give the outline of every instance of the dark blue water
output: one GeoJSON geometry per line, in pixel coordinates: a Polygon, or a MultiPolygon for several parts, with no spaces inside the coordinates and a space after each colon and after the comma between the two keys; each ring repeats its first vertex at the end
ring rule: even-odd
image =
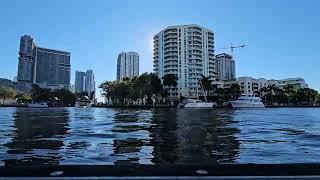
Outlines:
{"type": "Polygon", "coordinates": [[[0,165],[40,165],[44,164],[55,165],[59,164],[86,165],[151,164],[206,164],[229,163],[320,163],[320,109],[314,108],[299,108],[219,110],[161,109],[144,110],[122,109],[74,108],[57,108],[39,109],[17,108],[0,108],[0,165]]]}

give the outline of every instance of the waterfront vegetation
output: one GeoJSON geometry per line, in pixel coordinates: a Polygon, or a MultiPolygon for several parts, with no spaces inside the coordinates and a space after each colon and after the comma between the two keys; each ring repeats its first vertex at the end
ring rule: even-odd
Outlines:
{"type": "Polygon", "coordinates": [[[282,89],[274,85],[266,87],[265,87],[261,89],[261,95],[263,100],[265,104],[270,105],[274,105],[295,106],[306,106],[319,105],[320,103],[320,94],[316,90],[308,88],[296,89],[291,85],[285,85],[282,89]]]}
{"type": "MultiPolygon", "coordinates": [[[[167,104],[173,102],[177,102],[184,99],[186,97],[178,97],[174,99],[170,98],[170,89],[176,89],[178,83],[178,79],[176,75],[170,74],[165,75],[161,85],[161,81],[154,73],[145,73],[138,77],[129,78],[125,78],[121,81],[105,81],[98,87],[104,90],[102,95],[106,97],[107,101],[117,105],[122,105],[161,104],[167,104]]],[[[204,96],[198,97],[205,101],[218,102],[220,105],[229,100],[235,99],[240,96],[240,88],[238,84],[233,84],[230,88],[226,89],[220,89],[217,85],[213,85],[211,78],[203,76],[199,83],[204,92],[204,96]]]]}
{"type": "Polygon", "coordinates": [[[13,89],[9,87],[4,86],[0,86],[0,97],[2,100],[3,104],[5,104],[6,99],[13,98],[15,97],[16,93],[17,92],[13,89]]]}
{"type": "MultiPolygon", "coordinates": [[[[174,99],[170,98],[170,89],[176,89],[178,82],[177,76],[170,74],[164,76],[161,85],[161,81],[154,73],[145,73],[140,76],[132,78],[125,78],[121,81],[105,81],[99,86],[103,91],[102,95],[106,97],[108,103],[112,102],[115,105],[145,105],[166,104],[183,100],[186,97],[178,97],[174,99]]],[[[261,96],[265,104],[271,106],[311,106],[320,104],[320,94],[315,90],[308,88],[296,89],[291,85],[285,85],[282,89],[274,85],[262,88],[259,95],[261,96]]],[[[215,102],[220,106],[227,105],[228,101],[237,99],[241,94],[240,87],[237,83],[231,84],[229,88],[221,88],[210,79],[212,78],[203,76],[199,81],[199,84],[202,90],[204,96],[198,98],[204,101],[215,102]]]]}
{"type": "Polygon", "coordinates": [[[36,102],[48,102],[53,105],[67,106],[74,105],[76,100],[76,95],[71,92],[68,90],[63,89],[53,90],[42,88],[37,85],[33,85],[32,87],[31,96],[33,101],[36,102]]]}

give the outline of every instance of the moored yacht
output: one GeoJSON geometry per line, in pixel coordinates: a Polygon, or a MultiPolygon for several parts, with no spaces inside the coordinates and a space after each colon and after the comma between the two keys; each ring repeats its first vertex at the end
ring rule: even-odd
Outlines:
{"type": "Polygon", "coordinates": [[[200,100],[194,99],[187,99],[182,107],[180,104],[180,107],[189,108],[212,108],[217,105],[215,104],[217,103],[209,102],[204,102],[200,100]]]}
{"type": "Polygon", "coordinates": [[[81,98],[80,98],[76,101],[75,106],[76,107],[91,107],[93,103],[92,102],[88,97],[83,97],[81,98]]]}
{"type": "Polygon", "coordinates": [[[46,103],[32,103],[28,104],[28,107],[35,108],[47,108],[48,106],[48,104],[46,103]]]}
{"type": "Polygon", "coordinates": [[[262,101],[260,97],[256,97],[253,95],[241,95],[237,100],[233,101],[229,101],[232,107],[237,108],[264,108],[265,106],[262,101]]]}

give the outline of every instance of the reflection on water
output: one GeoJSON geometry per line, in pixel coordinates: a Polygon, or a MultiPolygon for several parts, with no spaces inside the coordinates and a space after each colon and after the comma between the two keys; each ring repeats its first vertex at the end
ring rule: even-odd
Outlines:
{"type": "Polygon", "coordinates": [[[62,158],[57,151],[58,150],[63,147],[63,138],[66,134],[68,129],[66,126],[68,122],[68,111],[64,109],[17,109],[13,114],[15,130],[13,137],[11,141],[3,145],[10,149],[7,152],[7,159],[3,161],[8,165],[17,165],[15,164],[24,165],[49,164],[59,164],[60,159],[62,158]]]}
{"type": "Polygon", "coordinates": [[[0,108],[1,125],[0,134],[0,165],[9,165],[13,166],[20,165],[88,164],[92,165],[105,164],[117,165],[126,164],[194,164],[241,163],[281,163],[304,162],[316,162],[320,154],[319,138],[320,114],[316,109],[253,109],[231,110],[165,109],[138,110],[132,109],[62,108],[34,109],[22,108],[0,108]]]}

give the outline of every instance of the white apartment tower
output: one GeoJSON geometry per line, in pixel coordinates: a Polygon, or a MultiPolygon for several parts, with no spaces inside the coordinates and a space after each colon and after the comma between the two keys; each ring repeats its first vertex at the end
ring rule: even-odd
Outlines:
{"type": "Polygon", "coordinates": [[[135,76],[139,76],[139,57],[138,53],[134,52],[123,52],[118,55],[117,66],[117,79],[118,81],[121,80],[126,77],[130,78],[135,76]]]}
{"type": "Polygon", "coordinates": [[[203,95],[199,82],[203,75],[207,77],[211,77],[215,81],[214,43],[214,32],[197,25],[183,25],[179,26],[169,26],[154,36],[153,45],[154,43],[153,56],[153,61],[154,71],[162,81],[163,76],[167,74],[174,74],[179,78],[177,88],[169,90],[172,97],[178,97],[182,96],[187,97],[197,97],[203,95]]]}
{"type": "Polygon", "coordinates": [[[215,60],[215,64],[217,75],[217,79],[219,79],[221,81],[227,81],[234,80],[236,79],[235,70],[235,61],[234,61],[232,56],[228,54],[224,53],[216,55],[215,60]]]}

